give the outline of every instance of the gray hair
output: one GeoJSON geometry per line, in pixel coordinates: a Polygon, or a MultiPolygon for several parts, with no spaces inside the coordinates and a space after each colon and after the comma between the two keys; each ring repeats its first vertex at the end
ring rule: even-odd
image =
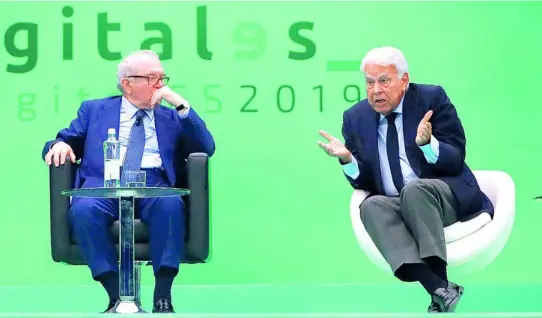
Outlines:
{"type": "Polygon", "coordinates": [[[118,89],[122,92],[123,91],[121,83],[122,79],[123,79],[131,75],[135,72],[137,66],[141,61],[151,59],[159,59],[158,54],[151,50],[139,50],[133,52],[129,54],[123,59],[121,61],[118,65],[117,70],[117,85],[118,89]]]}
{"type": "Polygon", "coordinates": [[[408,72],[408,64],[403,54],[399,49],[388,46],[384,46],[386,47],[373,48],[366,54],[361,63],[360,70],[363,73],[365,73],[365,66],[368,64],[375,64],[379,65],[388,66],[393,65],[397,70],[400,79],[403,75],[403,74],[408,72]]]}

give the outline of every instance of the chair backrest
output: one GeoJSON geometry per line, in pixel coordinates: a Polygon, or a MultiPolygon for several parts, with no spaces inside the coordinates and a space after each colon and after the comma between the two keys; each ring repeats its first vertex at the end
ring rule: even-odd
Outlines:
{"type": "MultiPolygon", "coordinates": [[[[210,212],[209,189],[209,156],[204,153],[193,153],[188,156],[186,167],[186,183],[191,192],[186,207],[186,217],[185,250],[182,263],[201,263],[208,262],[210,257],[210,212]]],[[[68,159],[65,164],[55,167],[53,164],[50,168],[50,213],[51,247],[53,261],[71,264],[86,264],[78,251],[72,245],[70,238],[70,230],[68,214],[71,198],[61,195],[62,190],[68,190],[74,187],[74,179],[78,166],[70,163],[68,159]]]]}
{"type": "Polygon", "coordinates": [[[495,207],[497,206],[498,200],[504,196],[509,195],[514,192],[515,187],[513,181],[510,176],[506,173],[501,171],[489,170],[477,170],[473,171],[481,190],[486,194],[495,207]]]}

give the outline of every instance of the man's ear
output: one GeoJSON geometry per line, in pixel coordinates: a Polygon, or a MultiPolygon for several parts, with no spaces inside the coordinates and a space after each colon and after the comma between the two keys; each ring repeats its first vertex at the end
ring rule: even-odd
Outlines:
{"type": "Polygon", "coordinates": [[[124,92],[129,95],[131,94],[131,83],[129,79],[125,78],[124,77],[121,81],[121,85],[123,89],[124,92]]]}
{"type": "Polygon", "coordinates": [[[401,88],[402,92],[406,92],[409,81],[409,75],[408,73],[404,73],[401,79],[401,88]]]}

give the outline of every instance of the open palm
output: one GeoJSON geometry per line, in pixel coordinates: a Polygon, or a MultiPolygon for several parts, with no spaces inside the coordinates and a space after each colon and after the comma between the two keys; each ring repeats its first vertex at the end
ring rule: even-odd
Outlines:
{"type": "Polygon", "coordinates": [[[318,145],[330,156],[340,158],[348,162],[350,161],[351,153],[340,140],[326,132],[322,130],[320,132],[320,135],[329,141],[329,143],[325,143],[318,140],[318,145]]]}

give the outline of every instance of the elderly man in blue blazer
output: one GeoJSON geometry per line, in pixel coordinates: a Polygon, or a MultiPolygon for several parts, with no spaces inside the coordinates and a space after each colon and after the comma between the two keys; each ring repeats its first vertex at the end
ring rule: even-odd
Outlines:
{"type": "Polygon", "coordinates": [[[419,281],[431,296],[431,303],[427,312],[453,312],[463,293],[463,287],[447,280],[447,258],[444,231],[444,227],[463,219],[467,219],[482,211],[487,211],[493,216],[493,207],[487,196],[480,190],[476,179],[465,162],[465,134],[455,108],[442,87],[410,83],[407,62],[400,50],[390,47],[370,49],[362,61],[361,70],[364,74],[367,98],[343,112],[343,134],[345,143],[323,131],[319,133],[330,142],[317,142],[328,155],[338,158],[347,179],[353,188],[367,190],[372,194],[360,205],[360,217],[369,235],[390,266],[396,277],[406,282],[419,281]]]}
{"type": "MultiPolygon", "coordinates": [[[[61,165],[67,160],[75,161],[81,158],[81,163],[78,173],[78,184],[85,188],[104,186],[104,158],[103,143],[107,138],[108,128],[115,128],[121,147],[121,158],[125,158],[124,165],[133,165],[130,169],[145,170],[147,186],[174,187],[180,172],[175,168],[181,166],[190,153],[203,152],[212,157],[215,150],[214,140],[205,123],[187,101],[167,86],[168,80],[158,55],[148,50],[141,50],[128,55],[119,64],[117,73],[118,87],[123,95],[100,99],[84,101],[80,107],[77,116],[66,129],[61,130],[53,141],[46,142],[42,155],[47,164],[61,165]],[[174,109],[159,105],[163,99],[177,108],[174,109]]],[[[136,212],[149,228],[152,260],[156,283],[154,294],[153,313],[174,313],[171,299],[171,287],[177,275],[183,252],[184,218],[184,206],[181,197],[145,198],[136,201],[136,212]]],[[[69,213],[71,226],[94,279],[102,283],[109,296],[109,302],[106,312],[111,310],[119,300],[118,268],[114,244],[110,241],[108,231],[111,224],[118,219],[118,200],[99,198],[73,198],[69,213]]]]}

